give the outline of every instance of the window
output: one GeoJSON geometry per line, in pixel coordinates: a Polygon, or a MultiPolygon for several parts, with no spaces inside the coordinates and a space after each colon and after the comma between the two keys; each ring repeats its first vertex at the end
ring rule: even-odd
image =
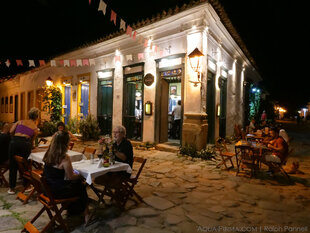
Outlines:
{"type": "Polygon", "coordinates": [[[4,113],[4,106],[5,108],[4,101],[4,97],[2,97],[1,100],[1,113],[4,113]]]}
{"type": "Polygon", "coordinates": [[[8,113],[8,97],[5,97],[5,113],[8,113]]]}
{"type": "Polygon", "coordinates": [[[13,96],[10,96],[10,113],[13,113],[13,96]]]}

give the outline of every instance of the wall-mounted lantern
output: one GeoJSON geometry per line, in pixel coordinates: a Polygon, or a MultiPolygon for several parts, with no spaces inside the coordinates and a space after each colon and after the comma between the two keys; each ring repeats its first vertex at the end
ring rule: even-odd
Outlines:
{"type": "Polygon", "coordinates": [[[148,101],[145,103],[145,115],[152,115],[152,102],[148,101]]]}
{"type": "Polygon", "coordinates": [[[47,86],[52,86],[53,84],[53,80],[49,77],[45,80],[47,81],[45,81],[47,86]]]}
{"type": "Polygon", "coordinates": [[[200,78],[201,78],[200,67],[202,62],[202,58],[204,55],[200,52],[198,48],[196,48],[187,56],[189,57],[191,68],[195,71],[193,72],[197,72],[197,81],[192,81],[190,80],[189,82],[193,83],[195,87],[200,83],[201,83],[200,78]]]}

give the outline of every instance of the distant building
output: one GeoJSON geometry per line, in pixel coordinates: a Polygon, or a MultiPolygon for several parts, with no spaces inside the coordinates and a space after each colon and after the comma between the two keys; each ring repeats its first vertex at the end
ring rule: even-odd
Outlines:
{"type": "Polygon", "coordinates": [[[47,65],[18,75],[12,80],[1,83],[0,88],[1,109],[0,120],[11,122],[27,117],[27,110],[36,105],[40,107],[38,101],[45,81],[49,76],[62,91],[63,97],[63,115],[65,122],[71,117],[85,117],[89,114],[93,114],[98,120],[103,134],[111,133],[112,126],[123,124],[127,129],[128,135],[131,139],[161,143],[173,140],[172,118],[171,113],[178,100],[182,102],[182,124],[181,144],[189,143],[195,145],[197,149],[205,148],[206,143],[214,143],[215,138],[229,136],[233,134],[235,124],[243,125],[245,118],[245,106],[249,105],[248,97],[250,84],[259,82],[261,78],[256,70],[254,61],[222,8],[217,1],[206,1],[169,12],[155,18],[132,25],[137,34],[135,41],[125,33],[116,33],[95,44],[81,48],[53,59],[57,62],[56,66],[47,65]],[[203,54],[201,66],[201,83],[198,82],[197,75],[192,68],[188,56],[196,47],[203,54]],[[161,47],[162,51],[156,51],[156,46],[161,47]],[[141,38],[148,39],[141,43],[141,38]],[[88,59],[86,64],[83,59],[88,59]]]}

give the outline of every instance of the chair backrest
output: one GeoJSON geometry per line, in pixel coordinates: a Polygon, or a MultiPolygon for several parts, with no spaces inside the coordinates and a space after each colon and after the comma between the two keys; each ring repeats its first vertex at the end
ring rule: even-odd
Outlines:
{"type": "Polygon", "coordinates": [[[95,154],[96,150],[95,148],[87,147],[85,147],[82,153],[85,154],[86,153],[91,154],[95,154]]]}
{"type": "Polygon", "coordinates": [[[137,172],[137,173],[133,179],[137,180],[139,177],[142,171],[147,160],[147,159],[140,157],[136,157],[136,155],[133,159],[134,163],[140,163],[140,166],[137,172]]]}
{"type": "Polygon", "coordinates": [[[27,160],[26,158],[19,156],[15,155],[14,158],[17,163],[19,169],[22,174],[23,174],[27,171],[31,170],[31,165],[27,160]]]}
{"type": "Polygon", "coordinates": [[[68,145],[69,150],[72,150],[74,145],[74,142],[69,142],[69,147],[68,145]]]}
{"type": "Polygon", "coordinates": [[[53,204],[55,204],[55,199],[47,183],[45,178],[42,175],[35,171],[31,171],[30,175],[32,180],[33,185],[35,186],[36,190],[40,195],[41,200],[45,200],[43,201],[48,204],[49,202],[53,204]],[[44,198],[47,197],[48,199],[44,198]]]}
{"type": "Polygon", "coordinates": [[[225,140],[225,139],[220,137],[218,138],[217,138],[215,143],[215,147],[220,153],[224,150],[227,152],[228,151],[225,140]]]}
{"type": "Polygon", "coordinates": [[[40,145],[41,141],[44,145],[45,144],[49,141],[48,140],[44,138],[40,138],[38,142],[40,145]]]}

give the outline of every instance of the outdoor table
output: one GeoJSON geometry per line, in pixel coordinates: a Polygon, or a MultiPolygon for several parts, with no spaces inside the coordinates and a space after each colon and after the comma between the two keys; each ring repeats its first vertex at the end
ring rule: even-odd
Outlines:
{"type": "MultiPolygon", "coordinates": [[[[40,164],[44,164],[43,159],[44,155],[46,151],[46,148],[37,148],[33,150],[32,151],[32,152],[28,158],[35,162],[40,164]]],[[[70,150],[68,150],[67,153],[69,156],[72,162],[78,161],[82,160],[84,156],[83,155],[81,152],[74,151],[70,150]]]]}
{"type": "Polygon", "coordinates": [[[132,170],[128,163],[116,162],[114,163],[116,164],[111,165],[108,167],[102,167],[98,168],[99,159],[95,159],[93,164],[92,162],[91,164],[91,160],[82,160],[78,162],[73,162],[72,164],[73,168],[77,170],[85,179],[87,184],[92,185],[92,181],[97,177],[101,176],[109,172],[127,171],[126,172],[131,174],[132,170]]]}

